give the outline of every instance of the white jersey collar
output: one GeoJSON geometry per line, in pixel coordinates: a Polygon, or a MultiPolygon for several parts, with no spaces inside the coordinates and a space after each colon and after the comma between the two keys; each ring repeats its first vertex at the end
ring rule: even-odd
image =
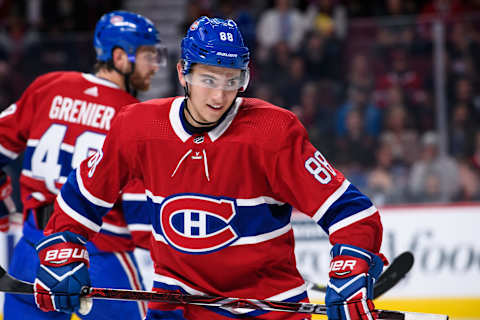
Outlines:
{"type": "MultiPolygon", "coordinates": [[[[174,131],[179,138],[184,142],[188,140],[192,136],[185,129],[181,120],[180,111],[181,107],[184,97],[177,97],[172,103],[170,110],[169,116],[170,122],[174,131]]],[[[207,133],[212,141],[212,142],[216,140],[222,136],[224,132],[228,129],[236,115],[242,102],[242,98],[236,98],[234,104],[226,116],[220,124],[212,130],[207,133]]]]}
{"type": "Polygon", "coordinates": [[[92,74],[82,73],[82,76],[88,81],[97,84],[113,88],[120,89],[120,87],[116,84],[112,82],[98,77],[92,74]]]}

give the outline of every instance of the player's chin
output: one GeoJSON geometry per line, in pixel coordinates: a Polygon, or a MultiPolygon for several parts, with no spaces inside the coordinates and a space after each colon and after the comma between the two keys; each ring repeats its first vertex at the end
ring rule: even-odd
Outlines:
{"type": "Polygon", "coordinates": [[[223,114],[221,111],[213,111],[215,112],[210,112],[204,116],[206,122],[215,122],[219,121],[223,114]]]}
{"type": "Polygon", "coordinates": [[[131,76],[131,83],[134,88],[139,91],[146,91],[150,89],[151,85],[151,76],[142,76],[135,74],[131,76]]]}

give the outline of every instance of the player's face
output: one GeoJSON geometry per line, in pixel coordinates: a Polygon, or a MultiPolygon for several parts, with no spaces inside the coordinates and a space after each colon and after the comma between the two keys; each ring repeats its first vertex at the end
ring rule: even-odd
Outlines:
{"type": "MultiPolygon", "coordinates": [[[[190,112],[195,120],[202,122],[214,122],[218,121],[231,105],[237,95],[241,76],[241,70],[236,69],[212,66],[200,64],[195,64],[186,78],[181,73],[181,66],[179,70],[180,81],[183,86],[188,85],[190,95],[187,103],[190,112]]],[[[192,125],[199,126],[194,121],[190,121],[188,113],[187,118],[192,125]]]]}
{"type": "Polygon", "coordinates": [[[158,71],[159,67],[157,56],[159,54],[155,48],[151,46],[141,46],[137,51],[135,61],[135,69],[133,73],[130,78],[130,82],[133,88],[140,91],[145,91],[149,89],[151,84],[151,80],[154,74],[158,71]]]}

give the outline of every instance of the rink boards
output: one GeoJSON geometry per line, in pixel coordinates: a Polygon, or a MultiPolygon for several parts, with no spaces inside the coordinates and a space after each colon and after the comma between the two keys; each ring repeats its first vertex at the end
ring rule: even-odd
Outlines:
{"type": "MultiPolygon", "coordinates": [[[[480,245],[478,241],[480,230],[480,205],[459,205],[409,206],[380,208],[384,227],[384,239],[382,251],[390,260],[401,252],[408,250],[414,253],[415,263],[409,275],[399,284],[376,301],[377,308],[421,312],[449,314],[451,318],[480,319],[480,245]]],[[[294,213],[293,222],[296,238],[296,253],[298,266],[305,278],[324,285],[327,279],[329,260],[329,245],[327,237],[318,226],[307,217],[299,213],[294,213]]],[[[20,234],[19,228],[14,228],[10,236],[0,235],[0,264],[5,267],[16,237],[20,234]]],[[[152,281],[150,276],[151,262],[147,252],[139,249],[137,256],[142,267],[147,287],[152,281]]],[[[317,303],[323,303],[323,296],[312,291],[312,300],[317,303]]]]}
{"type": "MultiPolygon", "coordinates": [[[[478,240],[480,233],[480,205],[464,204],[466,205],[410,206],[380,208],[384,227],[384,240],[381,251],[390,259],[407,250],[413,252],[415,259],[414,265],[408,276],[400,283],[376,301],[376,307],[386,309],[448,314],[453,318],[480,318],[480,245],[478,240]]],[[[314,279],[319,283],[326,283],[329,257],[327,238],[315,235],[316,226],[309,223],[302,215],[298,215],[294,223],[297,236],[297,262],[306,279],[314,279]]],[[[314,302],[322,303],[321,297],[314,302]]]]}

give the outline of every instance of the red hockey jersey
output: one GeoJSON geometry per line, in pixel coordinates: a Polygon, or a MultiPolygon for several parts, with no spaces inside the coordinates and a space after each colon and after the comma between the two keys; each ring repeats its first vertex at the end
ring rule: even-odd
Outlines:
{"type": "MultiPolygon", "coordinates": [[[[111,129],[114,118],[122,106],[139,101],[112,82],[94,76],[77,72],[53,72],[39,77],[28,87],[19,100],[0,114],[0,167],[24,153],[23,166],[20,179],[22,200],[25,214],[31,209],[53,202],[61,187],[67,179],[68,174],[90,155],[101,149],[107,132],[111,129]]],[[[131,233],[127,226],[127,220],[119,206],[103,218],[102,232],[95,237],[94,242],[100,249],[110,251],[132,250],[134,246],[131,233]]]]}
{"type": "Polygon", "coordinates": [[[205,134],[191,134],[186,130],[181,116],[184,106],[182,97],[154,100],[126,107],[118,116],[107,137],[103,149],[82,163],[79,169],[71,174],[57,199],[55,213],[47,227],[48,233],[69,230],[91,238],[100,229],[101,217],[115,202],[119,192],[131,178],[136,178],[144,182],[150,217],[153,226],[151,249],[155,270],[154,287],[161,290],[179,290],[186,293],[296,301],[305,300],[306,296],[304,281],[297,270],[294,252],[294,237],[290,222],[292,206],[311,216],[330,237],[331,242],[350,243],[378,253],[381,244],[382,228],[377,210],[369,200],[343,177],[308,140],[307,133],[293,113],[258,99],[238,98],[220,124],[205,134]]]}

